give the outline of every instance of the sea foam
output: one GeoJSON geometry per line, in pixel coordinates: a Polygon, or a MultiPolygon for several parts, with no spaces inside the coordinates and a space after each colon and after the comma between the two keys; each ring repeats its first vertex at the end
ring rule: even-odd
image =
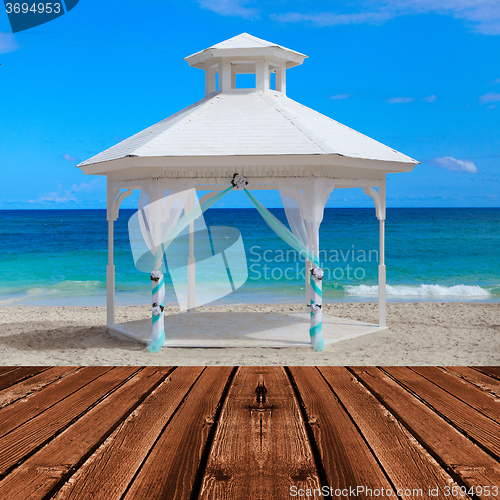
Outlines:
{"type": "MultiPolygon", "coordinates": [[[[418,286],[398,285],[387,285],[387,296],[397,296],[402,298],[407,297],[458,297],[471,298],[475,297],[482,298],[487,298],[491,295],[489,291],[477,285],[456,285],[452,286],[434,285],[429,285],[423,284],[418,286]]],[[[378,286],[361,285],[353,286],[348,285],[344,287],[345,292],[350,295],[367,296],[373,296],[378,294],[378,286]]]]}

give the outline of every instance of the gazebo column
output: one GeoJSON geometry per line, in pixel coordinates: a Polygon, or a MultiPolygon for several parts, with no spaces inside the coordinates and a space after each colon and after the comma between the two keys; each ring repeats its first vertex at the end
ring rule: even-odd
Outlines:
{"type": "Polygon", "coordinates": [[[379,222],[380,226],[379,231],[379,271],[378,275],[379,291],[379,326],[386,326],[386,271],[384,251],[384,241],[385,237],[384,233],[385,227],[385,220],[380,218],[379,222]]]}
{"type": "MultiPolygon", "coordinates": [[[[194,248],[194,222],[191,222],[189,226],[189,246],[188,269],[187,298],[187,308],[188,312],[195,312],[196,294],[196,289],[195,291],[196,283],[195,265],[194,248]]],[[[194,190],[189,196],[189,202],[188,211],[190,212],[195,209],[195,193],[194,190]]]]}
{"type": "MultiPolygon", "coordinates": [[[[306,301],[306,312],[309,312],[309,306],[311,302],[311,298],[310,275],[310,271],[312,266],[311,263],[308,259],[305,259],[305,279],[306,301]]],[[[312,236],[311,223],[306,219],[307,242],[309,250],[313,251],[311,247],[312,236]]]]}
{"type": "Polygon", "coordinates": [[[107,326],[114,326],[115,322],[115,278],[114,253],[114,203],[115,199],[113,195],[113,189],[108,179],[107,188],[107,210],[108,232],[108,263],[106,273],[106,302],[107,326]]]}
{"type": "Polygon", "coordinates": [[[276,90],[283,93],[284,94],[286,94],[286,66],[284,65],[279,65],[276,70],[276,90]]]}
{"type": "Polygon", "coordinates": [[[132,194],[134,189],[128,189],[122,193],[120,188],[113,188],[108,178],[107,183],[107,210],[108,232],[108,263],[106,271],[106,315],[107,317],[106,326],[115,326],[115,277],[114,254],[114,221],[118,219],[120,205],[124,199],[132,194]]]}
{"type": "Polygon", "coordinates": [[[378,279],[379,283],[379,326],[386,327],[386,277],[385,254],[385,228],[386,206],[385,178],[383,183],[379,189],[380,206],[379,223],[379,275],[378,279]]]}
{"type": "Polygon", "coordinates": [[[379,256],[378,279],[378,295],[379,317],[379,327],[386,327],[386,277],[385,254],[385,229],[386,207],[386,182],[385,177],[379,188],[378,192],[372,187],[367,187],[363,188],[364,193],[368,195],[374,200],[376,209],[376,215],[379,220],[379,256]]]}
{"type": "Polygon", "coordinates": [[[216,91],[216,72],[219,66],[215,65],[209,65],[205,70],[205,95],[208,95],[216,91]]]}

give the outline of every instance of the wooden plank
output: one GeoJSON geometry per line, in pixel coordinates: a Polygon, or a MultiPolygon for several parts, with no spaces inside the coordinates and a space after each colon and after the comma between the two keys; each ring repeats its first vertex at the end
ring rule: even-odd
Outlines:
{"type": "Polygon", "coordinates": [[[8,372],[0,376],[0,390],[4,389],[20,381],[42,372],[48,369],[48,367],[39,366],[31,367],[20,367],[13,371],[8,372]]]}
{"type": "Polygon", "coordinates": [[[211,449],[199,497],[200,500],[218,500],[242,498],[254,499],[263,498],[289,500],[291,488],[307,489],[322,488],[317,471],[299,406],[285,371],[283,367],[246,367],[239,369],[234,379],[225,402],[211,449]]]}
{"type": "MultiPolygon", "coordinates": [[[[352,367],[353,371],[356,375],[382,403],[416,438],[447,471],[457,482],[474,488],[488,486],[492,488],[500,485],[500,468],[497,461],[486,453],[438,415],[379,369],[372,367],[352,367]]],[[[491,500],[491,496],[483,495],[478,497],[491,500]]]]}
{"type": "Polygon", "coordinates": [[[217,411],[233,368],[229,367],[208,367],[202,374],[158,440],[123,499],[131,499],[144,498],[177,500],[190,498],[202,455],[207,445],[207,439],[214,422],[217,411]]]}
{"type": "MultiPolygon", "coordinates": [[[[137,373],[129,380],[81,417],[77,421],[13,471],[0,484],[0,498],[7,498],[11,500],[41,499],[48,496],[52,497],[53,490],[63,483],[64,478],[73,467],[93,452],[130,413],[147,394],[151,391],[165,378],[171,369],[167,368],[147,367],[137,373]]],[[[119,370],[125,378],[129,376],[131,370],[119,370]]]]}
{"type": "Polygon", "coordinates": [[[479,444],[495,455],[498,460],[500,456],[500,425],[463,402],[428,380],[417,373],[403,367],[385,367],[384,370],[415,394],[429,404],[433,409],[479,444]]]}
{"type": "MultiPolygon", "coordinates": [[[[494,397],[482,391],[477,387],[469,383],[443,371],[437,367],[431,367],[424,366],[411,368],[412,370],[424,377],[481,413],[500,424],[500,399],[494,397]]],[[[477,422],[473,421],[471,423],[475,426],[477,422]]]]}
{"type": "Polygon", "coordinates": [[[334,490],[346,490],[347,495],[342,495],[342,498],[370,499],[374,498],[366,489],[381,490],[397,497],[375,457],[356,427],[318,370],[312,367],[291,367],[290,371],[299,393],[306,411],[308,422],[312,429],[316,446],[320,456],[329,485],[334,490]],[[365,491],[359,491],[360,495],[350,493],[349,488],[365,487],[365,491]]]}
{"type": "Polygon", "coordinates": [[[14,366],[0,366],[0,375],[2,375],[18,369],[20,367],[14,366]]]}
{"type": "Polygon", "coordinates": [[[19,382],[0,391],[0,408],[6,407],[7,405],[11,404],[17,400],[28,397],[38,391],[50,384],[66,376],[79,370],[79,367],[52,367],[26,380],[19,382]]]}
{"type": "Polygon", "coordinates": [[[397,491],[399,498],[406,500],[413,500],[417,497],[426,498],[429,491],[437,489],[438,495],[432,497],[439,499],[455,498],[464,500],[471,497],[461,494],[457,496],[445,494],[445,487],[451,487],[453,480],[413,437],[383,405],[344,367],[323,367],[318,368],[331,386],[375,454],[397,491]]]}
{"type": "Polygon", "coordinates": [[[21,460],[37,449],[70,424],[104,396],[115,389],[124,382],[126,378],[138,371],[138,367],[119,367],[111,370],[86,385],[63,400],[11,432],[0,439],[0,474],[4,474],[21,460]]]}
{"type": "Polygon", "coordinates": [[[33,394],[25,399],[0,410],[0,437],[4,436],[16,428],[50,408],[57,403],[83,387],[87,384],[110,370],[110,367],[86,367],[79,372],[69,376],[47,387],[44,391],[33,394]]]}
{"type": "Polygon", "coordinates": [[[500,367],[496,366],[475,366],[473,368],[485,374],[498,380],[500,380],[500,367]]]}
{"type": "Polygon", "coordinates": [[[447,367],[442,367],[442,369],[475,385],[484,391],[496,397],[500,398],[500,382],[480,372],[469,367],[445,366],[447,367]]]}
{"type": "Polygon", "coordinates": [[[137,472],[174,412],[203,370],[203,367],[181,367],[175,369],[162,384],[155,389],[143,402],[109,437],[101,446],[54,496],[54,500],[82,500],[91,498],[95,500],[120,500],[137,472]]]}

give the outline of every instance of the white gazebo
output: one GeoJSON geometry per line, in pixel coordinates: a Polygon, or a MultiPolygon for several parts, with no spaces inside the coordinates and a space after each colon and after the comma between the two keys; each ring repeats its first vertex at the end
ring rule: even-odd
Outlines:
{"type": "MultiPolygon", "coordinates": [[[[386,212],[386,174],[410,171],[419,162],[286,97],[286,70],[303,63],[306,55],[244,33],[185,58],[189,65],[205,71],[205,98],[78,165],[85,175],[107,175],[107,219],[109,224],[107,282],[107,328],[112,333],[148,342],[144,337],[115,322],[115,267],[113,261],[113,228],[122,201],[136,189],[146,190],[156,183],[176,192],[190,188],[212,192],[201,198],[200,203],[229,187],[235,171],[246,178],[248,191],[279,189],[293,234],[306,245],[314,255],[319,256],[319,230],[325,205],[333,189],[360,188],[373,199],[380,228],[379,270],[378,274],[379,328],[386,327],[386,275],[384,259],[384,224],[386,212]],[[255,83],[252,88],[237,88],[237,74],[255,74],[255,83]],[[275,88],[270,88],[274,72],[275,88]]],[[[188,309],[194,309],[194,255],[191,248],[190,268],[188,309]]],[[[306,304],[318,301],[313,288],[308,283],[306,304]]],[[[313,265],[307,260],[306,282],[313,265]]]]}

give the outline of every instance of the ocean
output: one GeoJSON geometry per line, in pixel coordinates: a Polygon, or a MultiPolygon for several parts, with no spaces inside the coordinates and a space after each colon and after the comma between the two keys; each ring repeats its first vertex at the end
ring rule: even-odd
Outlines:
{"type": "MultiPolygon", "coordinates": [[[[386,256],[388,301],[429,301],[500,302],[500,208],[388,208],[386,225],[386,256]]],[[[106,210],[0,210],[0,306],[75,305],[92,306],[105,304],[107,251],[106,210]]],[[[297,254],[275,235],[254,209],[222,209],[212,208],[203,215],[208,226],[235,226],[241,233],[248,265],[248,279],[239,289],[214,303],[297,303],[304,300],[304,264],[297,254]]],[[[377,301],[378,223],[373,209],[326,209],[320,232],[321,261],[325,272],[323,302],[377,301]]],[[[128,220],[135,210],[122,209],[115,225],[115,252],[117,304],[149,304],[151,291],[150,275],[135,268],[128,236],[128,220]]],[[[166,304],[178,303],[169,273],[166,273],[166,304]]],[[[285,221],[284,210],[271,209],[280,220],[285,221]]]]}

